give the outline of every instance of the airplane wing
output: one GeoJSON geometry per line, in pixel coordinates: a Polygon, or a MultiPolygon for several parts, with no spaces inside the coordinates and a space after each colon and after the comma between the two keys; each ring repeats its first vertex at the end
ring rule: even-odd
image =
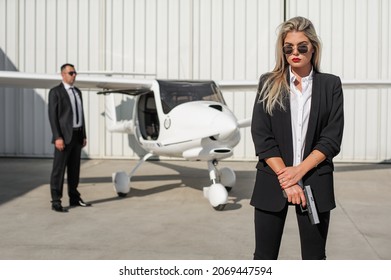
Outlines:
{"type": "MultiPolygon", "coordinates": [[[[215,83],[218,85],[221,90],[234,91],[256,91],[258,86],[258,81],[222,81],[224,80],[215,83]]],[[[249,127],[251,124],[251,118],[245,118],[247,119],[238,120],[238,127],[240,128],[249,127]]]]}
{"type": "MultiPolygon", "coordinates": [[[[106,89],[112,91],[129,90],[140,90],[140,91],[151,88],[153,80],[138,80],[108,76],[95,76],[79,74],[76,80],[75,85],[80,88],[89,89],[98,89],[96,90],[106,89]]],[[[8,87],[29,88],[45,88],[49,89],[55,86],[61,82],[61,76],[58,74],[46,74],[28,73],[13,71],[0,71],[0,86],[8,87]]],[[[215,83],[223,90],[229,90],[233,91],[238,90],[256,90],[258,83],[257,81],[220,81],[215,83]]]]}
{"type": "Polygon", "coordinates": [[[219,87],[219,88],[223,90],[236,91],[256,91],[258,86],[258,81],[238,81],[240,80],[234,81],[227,81],[221,80],[223,81],[217,81],[216,83],[219,87]]]}
{"type": "Polygon", "coordinates": [[[252,124],[251,123],[252,118],[248,118],[246,119],[238,120],[238,126],[239,128],[248,127],[252,124]]]}
{"type": "MultiPolygon", "coordinates": [[[[137,80],[103,76],[101,77],[85,75],[78,75],[75,84],[77,87],[87,89],[98,89],[96,90],[109,89],[112,91],[117,90],[140,91],[151,88],[153,80],[137,80]]],[[[57,85],[61,82],[61,76],[58,74],[48,74],[26,73],[11,71],[0,71],[0,86],[7,87],[30,88],[51,88],[57,85]]]]}
{"type": "MultiPolygon", "coordinates": [[[[115,92],[132,95],[138,95],[151,90],[154,80],[137,80],[104,76],[93,76],[80,74],[77,78],[75,84],[78,88],[97,90],[102,94],[115,92]]],[[[0,71],[0,87],[34,88],[40,88],[49,89],[59,84],[62,80],[61,75],[57,74],[47,74],[25,73],[14,71],[0,71]]],[[[105,111],[106,115],[106,124],[109,131],[114,132],[132,133],[134,130],[134,124],[132,120],[121,121],[117,121],[116,114],[116,109],[113,96],[107,96],[106,100],[107,100],[105,111]]]]}

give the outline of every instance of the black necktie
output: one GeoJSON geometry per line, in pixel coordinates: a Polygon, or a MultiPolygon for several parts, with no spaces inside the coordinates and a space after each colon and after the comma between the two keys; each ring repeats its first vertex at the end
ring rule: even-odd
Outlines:
{"type": "Polygon", "coordinates": [[[78,113],[79,115],[77,101],[75,92],[73,87],[71,87],[72,92],[73,92],[75,104],[76,116],[76,124],[80,123],[79,122],[79,117],[78,113]]]}

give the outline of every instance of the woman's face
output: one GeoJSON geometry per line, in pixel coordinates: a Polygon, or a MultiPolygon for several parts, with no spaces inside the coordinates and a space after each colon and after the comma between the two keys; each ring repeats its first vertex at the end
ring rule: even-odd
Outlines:
{"type": "Polygon", "coordinates": [[[314,49],[308,38],[305,36],[303,32],[291,31],[293,32],[288,32],[285,38],[283,48],[283,52],[287,61],[291,66],[293,71],[298,72],[310,72],[312,67],[311,59],[314,52],[314,49]]]}

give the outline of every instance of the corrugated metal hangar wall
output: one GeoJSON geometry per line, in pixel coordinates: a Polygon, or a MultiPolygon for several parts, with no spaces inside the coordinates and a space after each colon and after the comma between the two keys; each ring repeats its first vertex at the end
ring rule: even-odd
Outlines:
{"type": "MultiPolygon", "coordinates": [[[[109,71],[152,74],[156,78],[167,79],[257,80],[260,74],[272,69],[274,65],[274,49],[277,27],[284,19],[299,15],[306,16],[312,20],[323,42],[322,71],[337,74],[348,83],[344,84],[346,125],[342,150],[337,161],[364,162],[390,161],[391,157],[391,60],[390,1],[384,0],[186,0],[0,0],[0,70],[11,70],[40,73],[57,73],[61,64],[68,62],[75,64],[78,71],[109,71]],[[386,85],[380,85],[376,81],[386,81],[386,85]]],[[[47,116],[48,90],[0,88],[0,156],[23,156],[52,157],[53,148],[50,142],[51,134],[47,116]]],[[[104,99],[93,92],[83,92],[87,121],[89,143],[83,157],[98,158],[137,158],[144,153],[132,136],[106,133],[104,118],[104,99]]],[[[255,92],[224,92],[225,99],[239,119],[250,117],[255,92]]],[[[255,160],[249,128],[243,129],[242,139],[232,159],[239,160],[255,160]]],[[[147,75],[143,76],[126,75],[130,78],[151,78],[147,75]]],[[[124,98],[121,102],[131,104],[131,100],[124,98]]]]}

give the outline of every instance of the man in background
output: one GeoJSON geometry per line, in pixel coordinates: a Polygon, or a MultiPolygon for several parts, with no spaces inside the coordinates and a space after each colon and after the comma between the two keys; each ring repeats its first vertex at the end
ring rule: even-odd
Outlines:
{"type": "Polygon", "coordinates": [[[76,206],[86,207],[91,205],[83,201],[77,189],[79,183],[81,150],[85,147],[87,142],[81,91],[77,88],[73,86],[77,75],[75,68],[72,64],[67,63],[61,66],[61,70],[62,82],[57,86],[51,89],[49,93],[49,103],[48,107],[49,119],[53,136],[52,141],[55,147],[53,165],[50,182],[52,210],[64,213],[69,211],[63,207],[61,201],[63,193],[64,174],[67,170],[67,176],[69,203],[71,207],[76,206]]]}

